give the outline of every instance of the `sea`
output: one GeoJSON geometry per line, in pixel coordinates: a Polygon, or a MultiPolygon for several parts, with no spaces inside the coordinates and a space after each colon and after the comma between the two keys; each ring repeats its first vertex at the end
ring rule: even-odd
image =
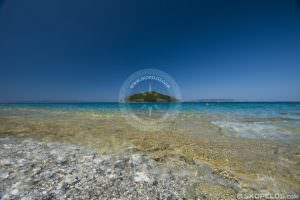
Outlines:
{"type": "MultiPolygon", "coordinates": [[[[158,111],[168,111],[170,107],[179,113],[176,119],[180,120],[189,118],[191,119],[199,117],[207,119],[210,123],[220,128],[227,136],[257,139],[265,138],[264,139],[291,140],[300,138],[300,102],[188,102],[184,103],[179,103],[172,107],[167,103],[149,103],[154,105],[159,105],[158,111]]],[[[71,116],[64,114],[81,113],[89,113],[95,115],[109,115],[117,116],[121,114],[120,109],[123,104],[115,103],[14,103],[0,104],[0,117],[32,117],[34,116],[43,118],[60,117],[64,117],[71,116]]],[[[139,110],[142,106],[138,103],[133,103],[130,107],[134,110],[139,110]]],[[[90,116],[86,115],[87,119],[90,116]]]]}

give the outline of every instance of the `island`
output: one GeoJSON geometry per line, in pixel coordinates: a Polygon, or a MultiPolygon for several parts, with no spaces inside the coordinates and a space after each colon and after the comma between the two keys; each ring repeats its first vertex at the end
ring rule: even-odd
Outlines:
{"type": "Polygon", "coordinates": [[[177,99],[168,95],[163,94],[159,92],[153,91],[149,91],[141,93],[136,93],[131,95],[126,98],[126,102],[177,102],[177,99]]]}

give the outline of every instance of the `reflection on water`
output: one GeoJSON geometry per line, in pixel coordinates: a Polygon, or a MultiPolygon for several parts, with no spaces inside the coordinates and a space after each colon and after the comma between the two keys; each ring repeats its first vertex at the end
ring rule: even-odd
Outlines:
{"type": "Polygon", "coordinates": [[[99,152],[108,154],[128,148],[149,155],[157,161],[162,163],[170,159],[174,160],[179,159],[191,165],[198,161],[203,161],[212,166],[215,171],[226,178],[235,180],[240,183],[242,189],[286,193],[300,191],[300,118],[300,104],[292,103],[183,103],[180,108],[181,112],[177,118],[165,122],[168,126],[161,130],[154,132],[139,131],[127,124],[120,111],[118,103],[103,103],[99,104],[0,104],[0,132],[7,134],[20,134],[44,140],[64,141],[86,145],[96,148],[99,152]]]}

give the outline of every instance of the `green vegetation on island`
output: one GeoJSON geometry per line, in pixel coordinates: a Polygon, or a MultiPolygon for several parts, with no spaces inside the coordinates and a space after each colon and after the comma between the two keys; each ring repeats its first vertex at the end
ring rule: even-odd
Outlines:
{"type": "Polygon", "coordinates": [[[162,94],[158,92],[154,91],[149,91],[151,92],[136,93],[129,96],[126,99],[127,102],[176,102],[177,100],[177,99],[168,95],[162,94]]]}

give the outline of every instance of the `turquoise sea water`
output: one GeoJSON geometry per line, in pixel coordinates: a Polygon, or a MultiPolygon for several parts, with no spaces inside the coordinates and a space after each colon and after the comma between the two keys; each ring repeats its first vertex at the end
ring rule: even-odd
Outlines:
{"type": "MultiPolygon", "coordinates": [[[[265,113],[268,114],[294,114],[299,117],[300,115],[300,102],[187,102],[183,103],[180,103],[180,109],[184,111],[192,111],[225,112],[239,112],[257,114],[265,113]]],[[[120,104],[118,103],[6,103],[1,103],[0,108],[33,108],[56,109],[92,109],[99,109],[97,110],[106,109],[118,109],[120,104]]],[[[167,103],[149,103],[152,104],[158,104],[162,105],[166,107],[170,104],[167,103]]],[[[140,103],[132,103],[137,105],[140,103]]]]}
{"type": "MultiPolygon", "coordinates": [[[[177,118],[190,118],[196,121],[198,116],[206,119],[211,123],[221,128],[228,135],[241,137],[252,138],[294,139],[299,138],[300,132],[300,103],[292,102],[218,102],[220,103],[212,102],[197,102],[193,103],[180,103],[176,108],[180,113],[177,118]]],[[[84,111],[96,113],[112,113],[118,115],[123,104],[115,103],[30,103],[20,103],[18,104],[0,104],[0,116],[19,116],[23,115],[27,116],[34,115],[38,115],[44,112],[52,111],[56,113],[63,112],[84,111]]],[[[156,106],[159,110],[164,112],[171,108],[175,108],[175,104],[161,103],[150,103],[146,106],[156,106]]],[[[130,108],[138,111],[141,107],[141,103],[130,104],[130,108]]]]}
{"type": "MultiPolygon", "coordinates": [[[[180,103],[178,109],[183,112],[203,113],[210,114],[224,114],[240,116],[265,117],[283,118],[290,119],[300,119],[300,103],[292,102],[249,102],[245,103],[241,102],[235,102],[233,103],[229,102],[209,103],[201,102],[199,103],[180,103]]],[[[89,110],[98,111],[105,110],[118,111],[122,104],[116,103],[20,103],[16,104],[0,104],[0,110],[25,109],[45,109],[49,110],[82,111],[91,111],[89,110]]],[[[163,110],[172,107],[172,104],[164,103],[149,103],[155,105],[153,104],[159,105],[159,108],[163,110]]],[[[140,103],[134,103],[136,104],[131,104],[131,108],[136,109],[140,109],[140,103]]]]}

